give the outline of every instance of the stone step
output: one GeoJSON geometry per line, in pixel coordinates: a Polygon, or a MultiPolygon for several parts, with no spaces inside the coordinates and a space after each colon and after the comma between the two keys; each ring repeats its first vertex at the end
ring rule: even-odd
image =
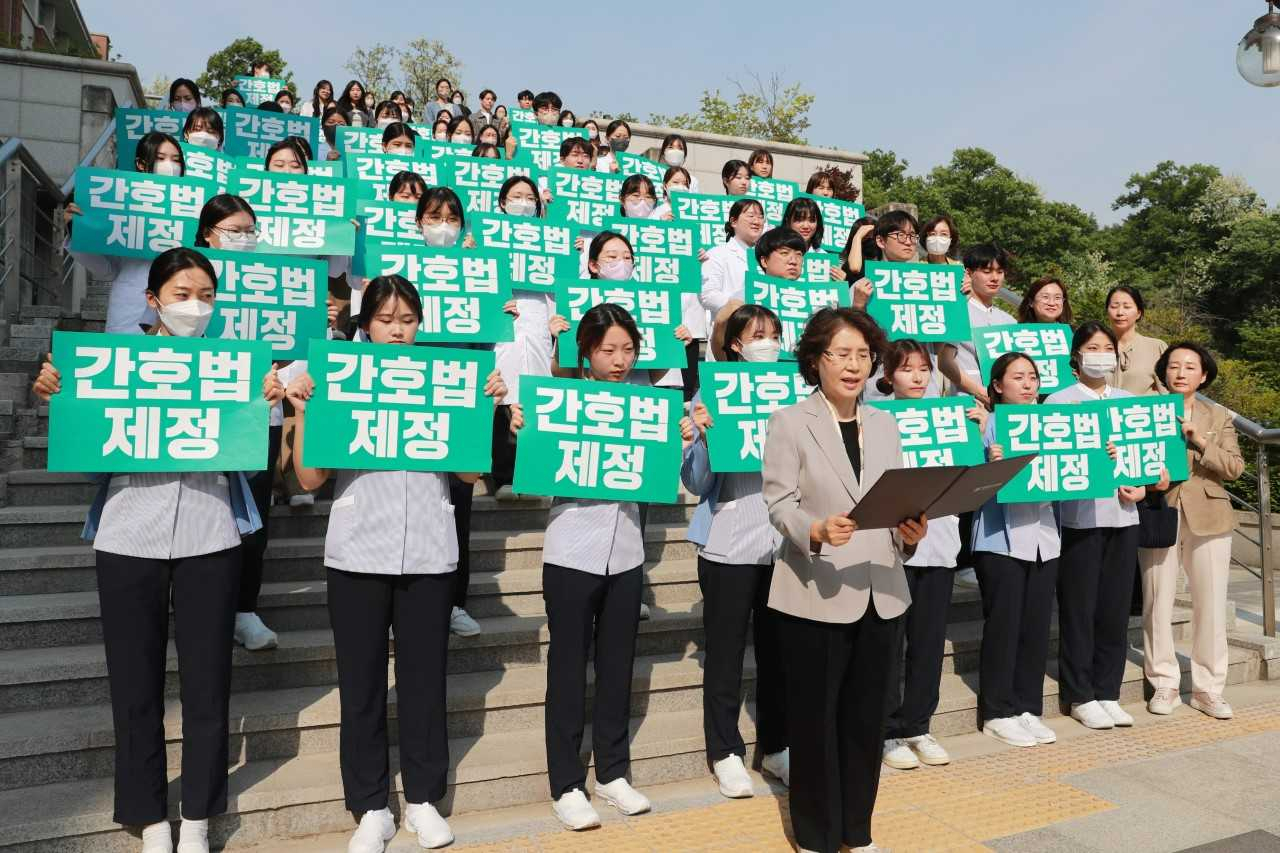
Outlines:
{"type": "Polygon", "coordinates": [[[52,326],[25,322],[18,324],[14,324],[9,327],[9,333],[11,342],[19,338],[40,341],[44,346],[48,346],[53,331],[52,326]]]}
{"type": "Polygon", "coordinates": [[[60,306],[40,305],[24,305],[20,307],[19,314],[24,321],[30,318],[37,318],[58,319],[63,316],[63,310],[60,306]]]}
{"type": "Polygon", "coordinates": [[[21,441],[21,466],[26,469],[33,468],[47,468],[47,457],[48,439],[46,434],[45,436],[38,436],[24,437],[21,441]]]}
{"type": "Polygon", "coordinates": [[[6,400],[13,401],[19,407],[24,407],[29,404],[32,379],[27,373],[19,372],[5,372],[0,374],[0,400],[6,400]]]}
{"type": "MultiPolygon", "coordinates": [[[[108,699],[105,657],[101,643],[68,646],[0,651],[0,713],[50,707],[102,704],[108,699]]],[[[327,629],[280,632],[278,649],[252,652],[240,648],[234,649],[232,683],[234,692],[336,684],[336,663],[331,632],[327,629]]],[[[508,616],[479,618],[483,633],[471,638],[450,637],[448,663],[449,672],[483,672],[545,664],[548,634],[544,616],[508,616]]],[[[651,618],[639,624],[637,655],[688,654],[702,646],[701,601],[651,607],[651,618]]],[[[166,695],[177,696],[178,689],[176,649],[170,641],[166,664],[166,695]]]]}
{"type": "MultiPolygon", "coordinates": [[[[355,825],[342,800],[337,753],[320,753],[244,763],[231,770],[229,812],[211,821],[211,843],[231,850],[290,837],[349,830],[355,825]]],[[[56,849],[68,853],[136,853],[138,839],[112,822],[112,779],[96,778],[0,792],[0,849],[10,853],[35,853],[56,840],[56,849]]],[[[536,733],[517,731],[450,740],[449,791],[440,810],[447,815],[529,803],[549,803],[544,741],[540,729],[536,733]]],[[[648,714],[632,720],[631,778],[638,787],[707,776],[701,709],[648,714]]],[[[745,741],[754,744],[753,707],[746,707],[739,724],[745,741]]],[[[392,750],[393,792],[401,791],[396,756],[392,750]]],[[[176,816],[178,790],[171,784],[170,800],[176,816]]],[[[591,744],[589,726],[582,743],[591,744]]]]}
{"type": "MultiPolygon", "coordinates": [[[[34,710],[0,715],[0,790],[112,775],[114,736],[111,707],[106,703],[92,706],[34,710]]],[[[231,763],[337,751],[340,715],[338,687],[326,685],[236,693],[230,698],[231,763]]],[[[520,731],[543,737],[546,667],[524,667],[502,671],[452,674],[447,678],[448,736],[455,738],[520,731]]],[[[701,709],[702,657],[671,654],[636,659],[632,702],[632,716],[701,709]]],[[[168,767],[180,768],[182,727],[179,701],[174,697],[166,702],[165,729],[168,767]]],[[[393,669],[388,672],[390,739],[396,744],[398,712],[393,669]]],[[[744,686],[748,697],[754,693],[755,661],[748,652],[744,666],[744,686]]],[[[592,694],[594,677],[588,673],[588,695],[592,694]]]]}

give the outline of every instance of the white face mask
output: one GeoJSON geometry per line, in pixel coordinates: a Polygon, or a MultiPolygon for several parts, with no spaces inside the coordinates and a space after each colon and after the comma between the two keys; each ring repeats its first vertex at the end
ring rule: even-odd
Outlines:
{"type": "Polygon", "coordinates": [[[384,129],[394,123],[397,123],[395,118],[384,117],[377,121],[377,127],[380,129],[384,129]]]}
{"type": "Polygon", "coordinates": [[[1096,379],[1105,378],[1113,373],[1117,364],[1116,354],[1112,352],[1083,352],[1080,358],[1080,364],[1081,372],[1086,376],[1096,379]]]}
{"type": "Polygon", "coordinates": [[[598,274],[600,279],[619,281],[627,280],[631,279],[634,269],[633,262],[619,259],[606,262],[600,265],[598,274]]]}
{"type": "Polygon", "coordinates": [[[214,134],[203,131],[192,131],[188,136],[188,143],[194,145],[213,150],[217,149],[219,145],[219,138],[214,134]]]}
{"type": "Polygon", "coordinates": [[[505,203],[505,212],[510,215],[519,216],[534,216],[537,212],[536,202],[532,199],[508,199],[505,203]]]}
{"type": "Polygon", "coordinates": [[[664,161],[671,166],[681,166],[685,160],[685,151],[669,147],[663,156],[664,161]]]}
{"type": "Polygon", "coordinates": [[[196,109],[197,105],[194,101],[183,101],[171,104],[171,109],[186,113],[190,113],[196,109]]]}
{"type": "Polygon", "coordinates": [[[781,344],[779,340],[767,338],[766,339],[754,340],[743,345],[740,350],[740,354],[743,360],[749,362],[763,362],[768,363],[777,361],[781,350],[781,344]]]}
{"type": "Polygon", "coordinates": [[[179,162],[170,160],[156,161],[153,166],[153,174],[172,177],[178,177],[182,175],[182,167],[179,162]]]}
{"type": "Polygon", "coordinates": [[[951,245],[951,238],[943,236],[929,235],[926,239],[926,249],[929,254],[937,256],[942,256],[946,254],[951,245]]]}
{"type": "Polygon", "coordinates": [[[612,169],[613,157],[606,155],[597,158],[596,167],[595,171],[600,172],[611,173],[612,169]]]}
{"type": "Polygon", "coordinates": [[[258,240],[257,233],[225,232],[220,235],[221,248],[231,251],[253,252],[257,249],[258,240]]]}
{"type": "Polygon", "coordinates": [[[451,247],[456,244],[460,231],[458,226],[446,222],[442,222],[434,225],[428,225],[423,228],[424,241],[428,246],[437,247],[451,247]]]}
{"type": "Polygon", "coordinates": [[[654,203],[646,199],[636,201],[628,201],[624,202],[624,209],[627,216],[634,218],[646,218],[651,214],[655,206],[654,203]]]}
{"type": "Polygon", "coordinates": [[[452,140],[454,143],[465,144],[469,145],[472,144],[473,139],[469,136],[461,135],[462,136],[457,136],[452,140]]]}
{"type": "Polygon", "coordinates": [[[158,312],[159,319],[164,326],[173,336],[184,337],[199,337],[203,335],[212,317],[214,307],[198,299],[187,299],[160,306],[158,312]]]}

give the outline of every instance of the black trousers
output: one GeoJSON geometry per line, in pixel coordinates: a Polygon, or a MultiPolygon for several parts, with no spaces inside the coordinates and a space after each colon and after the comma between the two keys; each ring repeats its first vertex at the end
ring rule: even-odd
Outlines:
{"type": "Polygon", "coordinates": [[[1118,700],[1126,660],[1131,596],[1138,546],[1138,529],[1137,525],[1128,527],[1083,529],[1063,528],[1061,565],[1057,582],[1060,633],[1059,648],[1059,681],[1063,703],[1083,703],[1095,700],[1118,700]]]}
{"type": "Polygon", "coordinates": [[[931,717],[938,705],[949,608],[951,604],[955,573],[953,568],[904,566],[912,603],[900,624],[898,644],[891,658],[895,667],[889,679],[886,727],[886,738],[908,738],[929,733],[931,717]]]}
{"type": "Polygon", "coordinates": [[[453,579],[451,605],[465,609],[470,577],[470,545],[469,540],[474,492],[474,484],[464,482],[454,474],[448,474],[450,499],[454,507],[455,527],[458,545],[458,558],[456,571],[449,576],[453,579]]]}
{"type": "Polygon", "coordinates": [[[1043,711],[1043,681],[1046,669],[1052,608],[1059,560],[1029,562],[990,552],[974,552],[974,562],[981,593],[984,621],[980,658],[980,687],[979,710],[983,720],[1011,717],[1028,712],[1039,717],[1043,711]]]}
{"type": "Polygon", "coordinates": [[[497,405],[494,409],[494,423],[491,450],[492,459],[491,476],[495,489],[514,483],[514,476],[516,445],[516,436],[510,431],[511,411],[509,405],[497,405]]]}
{"type": "Polygon", "coordinates": [[[757,668],[756,691],[757,741],[764,754],[780,752],[787,747],[785,689],[783,683],[781,650],[778,643],[774,612],[766,606],[774,565],[742,565],[726,564],[698,557],[698,578],[703,600],[705,643],[703,698],[704,730],[708,760],[713,763],[734,754],[745,758],[746,749],[738,727],[742,698],[742,672],[748,625],[750,620],[757,668]]]}
{"type": "Polygon", "coordinates": [[[261,529],[242,537],[242,570],[237,608],[238,612],[254,612],[257,608],[257,602],[262,582],[264,558],[269,536],[270,509],[274,474],[280,458],[283,426],[270,426],[269,431],[268,466],[265,470],[252,473],[248,478],[250,488],[262,525],[261,529]]]}
{"type": "Polygon", "coordinates": [[[973,568],[972,535],[974,512],[959,514],[959,523],[960,549],[957,555],[957,569],[973,568]]]}
{"type": "Polygon", "coordinates": [[[796,845],[820,853],[836,853],[842,844],[853,847],[871,844],[871,820],[879,783],[883,741],[885,700],[899,620],[879,617],[872,601],[862,618],[851,624],[822,623],[777,613],[777,630],[786,665],[787,715],[790,756],[790,809],[796,845]]]}
{"type": "Polygon", "coordinates": [[[700,388],[700,380],[698,366],[701,359],[701,349],[702,341],[695,339],[686,344],[686,358],[687,366],[681,369],[683,386],[683,396],[686,403],[690,401],[700,388]]]}
{"type": "Polygon", "coordinates": [[[346,807],[356,814],[388,806],[390,783],[387,708],[388,628],[393,626],[396,644],[395,672],[398,713],[400,769],[407,803],[437,802],[445,796],[449,759],[446,708],[446,673],[452,573],[421,575],[382,575],[340,571],[328,568],[328,603],[337,659],[341,721],[340,736],[340,763],[346,807]]]}
{"type": "Polygon", "coordinates": [[[182,719],[181,815],[195,821],[224,813],[227,807],[228,723],[233,628],[241,565],[240,547],[182,559],[147,559],[96,551],[96,570],[115,735],[115,822],[125,825],[145,825],[167,819],[166,749],[164,731],[164,690],[170,604],[174,611],[182,719]]]}
{"type": "Polygon", "coordinates": [[[630,761],[629,738],[630,703],[642,580],[640,568],[609,575],[597,575],[548,563],[543,565],[543,592],[550,634],[545,712],[545,736],[551,793],[554,800],[575,787],[585,790],[586,770],[580,757],[585,723],[587,655],[594,639],[594,701],[592,731],[597,783],[606,784],[627,775],[630,761]]]}

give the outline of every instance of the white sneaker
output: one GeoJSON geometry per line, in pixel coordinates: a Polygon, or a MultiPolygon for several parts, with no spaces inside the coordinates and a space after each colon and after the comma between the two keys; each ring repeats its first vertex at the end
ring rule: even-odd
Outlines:
{"type": "Polygon", "coordinates": [[[641,601],[639,609],[639,620],[644,621],[651,619],[650,607],[645,603],[641,601]]]}
{"type": "Polygon", "coordinates": [[[266,626],[255,612],[236,612],[235,626],[233,635],[235,642],[252,651],[271,649],[276,648],[278,644],[278,635],[266,626]]]}
{"type": "Polygon", "coordinates": [[[290,507],[302,507],[313,506],[315,502],[315,495],[309,492],[293,495],[289,497],[288,503],[290,507]]]}
{"type": "Polygon", "coordinates": [[[461,637],[471,637],[481,633],[481,628],[474,618],[469,615],[463,608],[453,607],[450,620],[450,631],[455,635],[461,637]]]}
{"type": "Polygon", "coordinates": [[[448,824],[431,803],[414,804],[408,802],[402,823],[406,830],[417,835],[419,845],[424,848],[431,849],[447,846],[453,842],[454,836],[448,824]]]}
{"type": "Polygon", "coordinates": [[[515,493],[511,485],[503,485],[496,490],[493,497],[498,501],[509,501],[518,500],[522,498],[520,494],[515,493]]]}
{"type": "Polygon", "coordinates": [[[974,569],[970,567],[959,569],[955,574],[955,583],[965,587],[976,588],[980,586],[974,569]]]}
{"type": "Polygon", "coordinates": [[[1156,688],[1147,706],[1150,713],[1157,715],[1170,715],[1182,702],[1178,690],[1174,688],[1156,688]]]}
{"type": "Polygon", "coordinates": [[[932,766],[947,765],[950,761],[949,755],[932,734],[926,734],[919,736],[906,738],[905,743],[918,757],[921,763],[932,766]]]}
{"type": "Polygon", "coordinates": [[[1095,699],[1085,703],[1072,703],[1070,716],[1080,722],[1088,728],[1098,730],[1112,729],[1116,724],[1113,720],[1095,699]]]}
{"type": "Polygon", "coordinates": [[[985,721],[982,731],[985,734],[1009,745],[1019,747],[1033,747],[1038,743],[1018,717],[1005,717],[985,721]]]}
{"type": "Polygon", "coordinates": [[[1028,712],[1025,712],[1018,717],[1019,722],[1037,743],[1043,745],[1055,743],[1057,739],[1056,733],[1045,725],[1039,717],[1028,712]]]}
{"type": "Polygon", "coordinates": [[[1110,717],[1116,727],[1131,727],[1134,723],[1134,718],[1125,711],[1116,700],[1100,700],[1098,703],[1106,714],[1110,717]]]}
{"type": "Polygon", "coordinates": [[[789,749],[785,749],[779,752],[767,755],[762,759],[761,770],[776,778],[789,788],[789,749]]]}
{"type": "Polygon", "coordinates": [[[725,758],[713,763],[713,771],[719,785],[720,792],[727,798],[749,798],[754,796],[753,784],[741,757],[735,754],[731,754],[725,758]]]}
{"type": "Polygon", "coordinates": [[[553,810],[556,816],[568,829],[578,831],[600,826],[600,819],[598,814],[589,802],[581,789],[575,788],[565,793],[553,803],[553,810]]]}
{"type": "Polygon", "coordinates": [[[622,814],[630,816],[648,812],[651,807],[650,801],[642,794],[634,789],[625,778],[619,778],[605,785],[596,784],[595,793],[619,810],[622,814]]]}
{"type": "Polygon", "coordinates": [[[902,739],[892,738],[884,741],[882,753],[882,762],[893,769],[906,770],[914,769],[920,766],[920,761],[910,747],[902,739]]]}
{"type": "Polygon", "coordinates": [[[394,819],[389,809],[384,807],[378,810],[367,811],[362,815],[359,825],[348,843],[348,853],[384,853],[386,844],[396,835],[396,828],[394,819]]]}
{"type": "Polygon", "coordinates": [[[174,849],[171,826],[166,820],[144,827],[142,831],[142,853],[173,853],[174,849]]]}
{"type": "Polygon", "coordinates": [[[209,853],[208,830],[208,820],[189,820],[184,818],[181,822],[177,847],[177,853],[209,853]]]}
{"type": "Polygon", "coordinates": [[[1188,704],[1192,708],[1216,719],[1227,720],[1233,718],[1233,711],[1231,707],[1220,695],[1198,692],[1194,692],[1188,704]]]}

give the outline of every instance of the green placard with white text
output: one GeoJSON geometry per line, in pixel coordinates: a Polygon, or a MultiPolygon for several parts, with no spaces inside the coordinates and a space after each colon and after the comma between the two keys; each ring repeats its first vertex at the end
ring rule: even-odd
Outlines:
{"type": "Polygon", "coordinates": [[[320,118],[308,117],[235,107],[225,109],[225,137],[223,149],[227,154],[263,159],[272,145],[288,137],[297,136],[306,140],[314,153],[318,151],[320,135],[320,118]]]}
{"type": "Polygon", "coordinates": [[[231,189],[254,208],[260,232],[260,250],[290,254],[352,255],[354,250],[355,227],[352,222],[356,209],[356,195],[352,181],[344,178],[331,178],[289,173],[239,170],[231,176],[231,189]]]}
{"type": "Polygon", "coordinates": [[[277,94],[282,91],[289,89],[287,80],[280,78],[249,76],[235,76],[234,81],[235,89],[241,96],[247,108],[257,108],[263,101],[274,101],[277,94]]]}
{"type": "Polygon", "coordinates": [[[971,333],[967,302],[961,290],[964,272],[960,265],[868,261],[865,265],[865,274],[875,289],[866,309],[892,341],[909,338],[925,342],[941,342],[970,341],[971,333]]]}
{"type": "Polygon", "coordinates": [[[371,277],[381,275],[401,275],[416,286],[422,299],[423,317],[417,337],[418,342],[440,343],[449,342],[494,343],[514,340],[514,317],[504,311],[504,305],[512,298],[511,293],[509,260],[504,252],[493,250],[430,247],[419,244],[415,246],[398,246],[385,243],[365,246],[369,253],[366,262],[371,277]]]}
{"type": "Polygon", "coordinates": [[[272,348],[272,358],[279,361],[305,358],[311,340],[325,337],[328,324],[327,303],[328,262],[310,258],[201,248],[200,252],[210,259],[218,276],[214,313],[206,333],[209,339],[259,340],[268,342],[272,348]]]}
{"type": "Polygon", "coordinates": [[[131,172],[135,168],[136,150],[138,141],[149,132],[156,131],[165,133],[180,141],[188,113],[179,111],[116,107],[114,114],[116,125],[115,136],[117,156],[117,168],[131,172]]]}
{"type": "Polygon", "coordinates": [[[184,177],[197,178],[212,181],[217,185],[219,193],[226,192],[228,187],[231,173],[238,167],[237,159],[219,151],[180,141],[184,162],[184,177]]]}
{"type": "Polygon", "coordinates": [[[411,172],[419,175],[429,187],[441,185],[441,175],[439,162],[398,154],[385,154],[380,151],[375,152],[345,153],[344,162],[345,175],[353,181],[358,198],[388,201],[390,181],[399,172],[411,172]]]}
{"type": "Polygon", "coordinates": [[[962,395],[937,398],[875,400],[869,403],[872,407],[884,410],[894,415],[898,425],[904,467],[913,468],[920,467],[969,466],[981,464],[986,460],[981,433],[976,422],[968,418],[967,413],[977,405],[974,398],[962,395]]]}
{"type": "Polygon", "coordinates": [[[1075,381],[1070,364],[1071,327],[1064,324],[1007,324],[973,328],[973,339],[979,362],[984,388],[990,381],[990,371],[995,361],[1003,354],[1017,352],[1027,355],[1036,363],[1040,378],[1040,393],[1046,395],[1071,386],[1075,381]]]}
{"type": "Polygon", "coordinates": [[[198,178],[172,177],[129,171],[79,167],[75,173],[76,201],[83,212],[73,219],[70,248],[75,251],[95,254],[150,259],[171,248],[194,245],[200,212],[207,200],[219,192],[215,182],[198,178]]]}
{"type": "Polygon", "coordinates": [[[1112,462],[1106,452],[1107,431],[1105,405],[1101,402],[1031,405],[996,404],[993,416],[995,420],[995,441],[1003,448],[1005,459],[1036,453],[1037,457],[997,493],[999,503],[1016,503],[1103,498],[1114,494],[1117,484],[1112,475],[1112,462]]]}
{"type": "Polygon", "coordinates": [[[1185,481],[1189,475],[1186,441],[1182,431],[1181,420],[1184,416],[1184,399],[1179,395],[1154,395],[1109,399],[1106,411],[1109,438],[1116,446],[1116,457],[1113,461],[1112,473],[1118,485],[1149,485],[1159,480],[1163,469],[1167,468],[1171,482],[1185,481]]]}
{"type": "Polygon", "coordinates": [[[768,276],[755,270],[748,270],[745,281],[746,303],[765,306],[777,314],[782,324],[782,347],[780,358],[793,360],[795,344],[812,314],[824,307],[850,306],[849,287],[843,282],[802,282],[768,276]]]}
{"type": "Polygon", "coordinates": [[[796,182],[772,178],[764,178],[752,175],[746,195],[760,200],[780,203],[784,206],[793,199],[800,194],[800,187],[796,182]]]}
{"type": "Polygon", "coordinates": [[[618,165],[620,174],[625,178],[637,174],[648,177],[653,184],[656,198],[660,203],[665,197],[663,182],[668,166],[643,156],[624,152],[614,152],[613,156],[618,165]]]}
{"type": "Polygon", "coordinates": [[[458,156],[441,165],[441,181],[459,195],[466,213],[500,213],[498,202],[499,192],[506,181],[515,176],[531,177],[536,186],[541,173],[530,165],[504,160],[466,156],[458,156]]]}
{"type": "Polygon", "coordinates": [[[675,337],[675,330],[680,324],[680,303],[679,292],[669,287],[632,281],[619,281],[558,279],[555,289],[557,311],[569,321],[571,328],[559,335],[559,364],[564,367],[573,367],[578,365],[576,334],[579,321],[590,308],[606,302],[615,304],[627,310],[635,321],[641,336],[641,344],[634,369],[659,369],[682,368],[688,363],[683,342],[675,337]]]}
{"type": "Polygon", "coordinates": [[[627,237],[633,248],[634,269],[633,280],[671,286],[683,291],[696,293],[701,291],[701,265],[698,259],[699,246],[697,240],[696,227],[688,223],[620,217],[614,217],[604,221],[601,230],[617,232],[627,237]]]}
{"type": "Polygon", "coordinates": [[[587,131],[581,128],[568,128],[550,125],[532,124],[512,120],[510,131],[517,141],[519,150],[531,154],[534,163],[539,169],[547,170],[558,164],[560,147],[563,141],[570,138],[586,138],[587,131]]]}
{"type": "Polygon", "coordinates": [[[602,230],[603,221],[619,214],[619,192],[624,179],[622,176],[572,168],[552,167],[546,171],[552,200],[547,208],[547,218],[552,221],[568,223],[595,231],[602,230]]]}
{"type": "Polygon", "coordinates": [[[558,277],[577,278],[579,256],[573,245],[576,228],[564,224],[547,222],[536,218],[512,216],[504,214],[474,214],[467,217],[467,227],[478,247],[510,251],[512,281],[514,289],[544,292],[553,292],[558,277]]]}
{"type": "Polygon", "coordinates": [[[700,398],[711,416],[713,425],[705,432],[713,472],[760,472],[769,416],[775,411],[807,398],[813,390],[798,373],[794,362],[758,363],[736,362],[704,362],[699,364],[700,398]]]}
{"type": "Polygon", "coordinates": [[[825,250],[838,253],[844,251],[853,223],[866,215],[864,206],[856,202],[801,193],[795,197],[809,199],[818,206],[822,216],[824,230],[821,245],[825,250]]]}

